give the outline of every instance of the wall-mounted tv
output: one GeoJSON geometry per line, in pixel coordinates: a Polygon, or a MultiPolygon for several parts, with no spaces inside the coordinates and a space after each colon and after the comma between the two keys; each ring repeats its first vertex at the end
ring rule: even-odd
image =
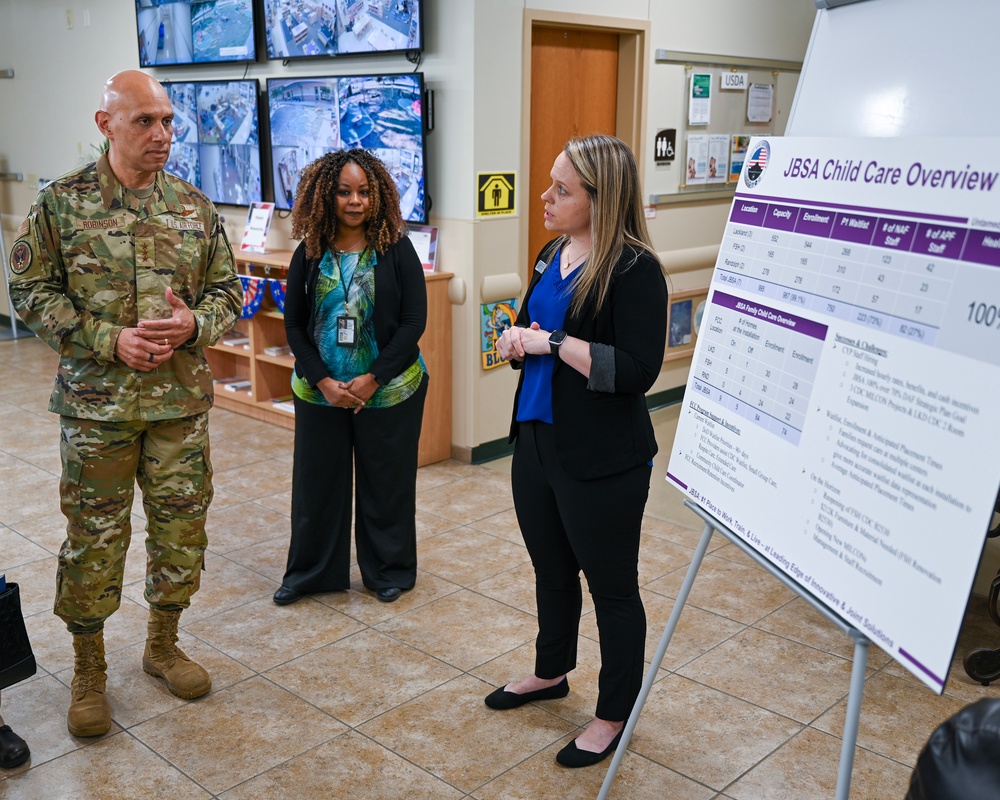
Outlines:
{"type": "Polygon", "coordinates": [[[425,192],[425,131],[423,105],[423,74],[415,73],[356,76],[267,79],[267,90],[270,124],[272,182],[276,208],[291,209],[301,170],[324,153],[358,147],[370,150],[381,159],[395,179],[400,195],[402,215],[406,221],[426,223],[427,211],[425,192]]]}
{"type": "Polygon", "coordinates": [[[245,206],[262,200],[258,107],[258,83],[256,79],[227,81],[191,81],[163,83],[174,109],[173,137],[170,154],[165,169],[197,186],[215,203],[245,206]]]}
{"type": "Polygon", "coordinates": [[[253,0],[135,0],[140,67],[199,64],[218,62],[254,61],[256,57],[253,0]]]}
{"type": "Polygon", "coordinates": [[[384,53],[422,49],[422,0],[264,0],[264,26],[268,58],[285,60],[359,53],[384,53]]]}

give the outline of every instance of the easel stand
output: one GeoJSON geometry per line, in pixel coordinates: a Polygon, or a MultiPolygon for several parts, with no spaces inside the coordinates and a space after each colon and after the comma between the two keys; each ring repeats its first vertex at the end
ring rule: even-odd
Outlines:
{"type": "Polygon", "coordinates": [[[835,800],[848,800],[870,639],[832,612],[806,589],[792,580],[746,543],[744,539],[724,525],[702,508],[686,500],[684,504],[705,521],[705,526],[663,634],[627,723],[597,799],[606,800],[617,771],[660,666],[707,549],[713,530],[717,530],[742,550],[756,562],[817,610],[854,640],[854,654],[839,766],[835,800]]]}

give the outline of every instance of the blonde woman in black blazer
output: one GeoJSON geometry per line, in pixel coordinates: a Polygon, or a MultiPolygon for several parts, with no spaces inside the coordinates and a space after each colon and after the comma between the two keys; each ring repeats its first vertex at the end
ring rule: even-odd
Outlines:
{"type": "Polygon", "coordinates": [[[557,762],[570,768],[596,764],[614,751],[641,686],[644,664],[645,614],[639,593],[637,569],[641,525],[656,444],[644,397],[659,373],[664,352],[667,320],[666,275],[652,248],[646,228],[635,156],[624,142],[606,135],[571,140],[556,159],[551,172],[552,184],[544,193],[546,229],[561,235],[541,252],[514,328],[505,331],[496,345],[500,355],[522,370],[514,403],[510,440],[516,442],[512,466],[512,486],[518,521],[535,570],[539,626],[534,674],[493,691],[486,699],[488,707],[506,711],[532,701],[564,698],[569,692],[567,673],[575,667],[582,596],[579,572],[583,571],[595,604],[602,659],[596,715],[579,737],[558,753],[557,762]]]}

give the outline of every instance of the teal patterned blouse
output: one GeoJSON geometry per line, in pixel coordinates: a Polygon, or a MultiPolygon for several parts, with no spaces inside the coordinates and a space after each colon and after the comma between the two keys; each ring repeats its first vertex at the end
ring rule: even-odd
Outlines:
{"type": "MultiPolygon", "coordinates": [[[[319,273],[316,286],[315,337],[320,354],[332,378],[339,382],[346,382],[369,371],[379,353],[374,327],[375,277],[376,254],[370,247],[360,253],[333,253],[327,251],[318,265],[319,273]],[[352,316],[356,321],[357,341],[354,347],[337,345],[338,317],[352,316]]],[[[366,409],[391,407],[403,402],[417,391],[426,371],[421,355],[413,364],[385,385],[378,388],[366,404],[366,409]]],[[[292,371],[292,390],[298,398],[319,405],[330,405],[322,392],[292,371]]]]}

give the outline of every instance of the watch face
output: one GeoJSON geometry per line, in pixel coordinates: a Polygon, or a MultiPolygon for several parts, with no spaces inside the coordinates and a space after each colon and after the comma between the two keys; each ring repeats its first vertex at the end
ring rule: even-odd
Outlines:
{"type": "Polygon", "coordinates": [[[551,333],[549,339],[550,348],[554,353],[567,337],[567,332],[559,330],[561,331],[555,331],[551,333]]]}

